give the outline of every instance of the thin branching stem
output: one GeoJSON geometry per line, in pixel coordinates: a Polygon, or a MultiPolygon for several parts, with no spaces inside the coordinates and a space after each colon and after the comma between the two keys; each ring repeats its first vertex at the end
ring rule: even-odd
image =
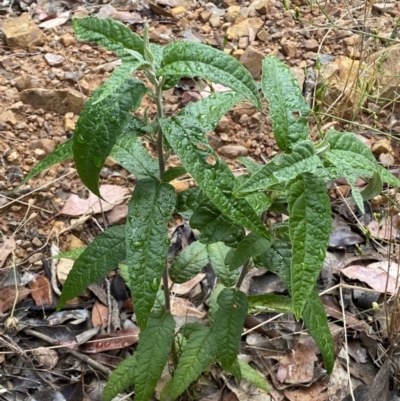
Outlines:
{"type": "Polygon", "coordinates": [[[243,266],[238,281],[236,285],[236,286],[239,290],[241,286],[244,279],[246,275],[249,270],[250,262],[250,260],[247,260],[243,266]]]}

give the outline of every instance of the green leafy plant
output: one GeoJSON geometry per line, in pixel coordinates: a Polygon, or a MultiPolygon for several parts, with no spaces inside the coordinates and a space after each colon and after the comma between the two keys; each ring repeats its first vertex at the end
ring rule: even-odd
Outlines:
{"type": "Polygon", "coordinates": [[[118,55],[122,62],[107,81],[96,90],[82,111],[73,137],[36,166],[26,180],[51,165],[73,156],[80,179],[95,194],[99,196],[98,181],[101,168],[109,155],[138,178],[129,206],[126,225],[109,228],[78,254],[76,262],[64,285],[58,308],[62,308],[69,299],[78,295],[89,285],[120,265],[134,302],[137,322],[141,330],[137,351],[114,371],[104,391],[104,400],[109,400],[132,385],[135,389],[135,401],[144,401],[149,399],[172,352],[174,374],[160,395],[163,400],[179,398],[209,365],[216,362],[239,380],[243,378],[266,390],[266,381],[259,373],[237,357],[246,313],[263,310],[293,313],[297,319],[302,318],[319,347],[328,373],[333,370],[334,348],[325,312],[314,284],[323,265],[331,228],[331,211],[326,182],[345,176],[353,190],[353,198],[363,211],[363,200],[375,192],[360,193],[355,185],[357,177],[373,177],[374,185],[381,188],[383,182],[399,187],[400,181],[378,165],[370,151],[351,133],[329,131],[321,142],[314,145],[308,138],[308,118],[310,111],[297,82],[286,66],[273,56],[263,60],[261,89],[267,101],[276,141],[282,152],[264,166],[249,159],[242,159],[249,171],[249,176],[236,178],[229,168],[210,147],[205,133],[214,130],[221,117],[245,97],[261,110],[262,104],[258,88],[248,71],[232,57],[207,45],[177,41],[164,47],[149,43],[147,27],[143,39],[115,20],[91,18],[74,19],[74,30],[79,40],[95,42],[118,55]],[[188,323],[179,328],[179,337],[183,342],[178,356],[175,339],[178,334],[171,314],[168,275],[176,283],[185,282],[201,271],[210,262],[219,283],[210,298],[209,324],[188,323]],[[175,116],[168,118],[163,115],[162,92],[176,83],[182,77],[199,77],[231,87],[231,91],[213,94],[195,103],[190,103],[175,116]],[[253,265],[266,268],[279,275],[287,287],[289,296],[269,294],[248,297],[239,289],[245,274],[253,265]],[[168,243],[167,226],[173,213],[179,213],[200,231],[200,238],[182,251],[167,269],[168,243]],[[139,107],[144,96],[150,96],[158,107],[155,121],[142,120],[131,114],[139,107]],[[188,172],[199,185],[177,195],[169,181],[188,172]],[[284,210],[290,219],[274,227],[265,222],[268,210],[284,210]],[[158,158],[152,157],[141,144],[140,136],[154,137],[158,158]],[[183,167],[166,170],[165,152],[177,154],[183,167]],[[142,70],[149,85],[131,76],[137,70],[142,70]]]}

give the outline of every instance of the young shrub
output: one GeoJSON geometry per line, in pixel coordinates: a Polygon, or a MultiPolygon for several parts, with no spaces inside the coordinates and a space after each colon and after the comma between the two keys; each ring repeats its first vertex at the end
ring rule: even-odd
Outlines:
{"type": "Polygon", "coordinates": [[[384,182],[399,187],[400,181],[378,165],[370,151],[351,133],[329,131],[321,143],[315,145],[308,139],[308,118],[310,111],[297,82],[286,66],[273,56],[264,58],[261,87],[267,101],[276,141],[282,152],[263,167],[248,159],[243,160],[251,175],[238,179],[211,148],[205,133],[213,130],[223,115],[245,97],[260,110],[262,103],[257,86],[248,71],[232,57],[207,45],[177,41],[163,47],[149,43],[147,27],[143,39],[115,20],[90,18],[74,19],[74,30],[79,40],[95,42],[118,55],[123,62],[86,103],[78,121],[74,136],[37,165],[25,181],[47,167],[73,156],[80,179],[94,193],[99,195],[98,181],[101,168],[109,154],[139,179],[131,196],[126,226],[110,227],[81,252],[65,283],[58,308],[123,262],[125,277],[133,298],[137,322],[141,329],[139,344],[133,357],[122,362],[110,378],[104,392],[104,400],[108,401],[133,384],[135,391],[135,401],[145,401],[150,398],[174,347],[175,323],[170,311],[167,264],[169,243],[167,226],[173,212],[181,213],[200,234],[199,241],[191,244],[173,262],[169,274],[173,282],[182,283],[196,275],[207,263],[211,264],[220,283],[211,295],[209,326],[187,323],[178,330],[184,342],[175,367],[175,373],[162,392],[162,400],[178,398],[209,365],[216,362],[238,379],[244,378],[267,390],[266,380],[237,357],[242,330],[247,313],[264,308],[294,314],[297,320],[302,318],[319,347],[328,372],[332,371],[335,355],[325,311],[317,293],[315,283],[323,264],[331,230],[331,208],[326,186],[326,181],[345,176],[351,185],[356,203],[363,211],[363,200],[368,194],[359,192],[354,183],[358,177],[373,177],[377,188],[384,182]],[[168,118],[163,115],[162,92],[176,83],[182,77],[200,77],[230,87],[232,91],[213,94],[195,103],[190,103],[175,116],[168,118]],[[286,285],[290,296],[263,295],[247,297],[239,288],[248,268],[254,263],[278,274],[286,285]],[[286,208],[289,216],[288,224],[267,230],[260,216],[273,207],[286,208]],[[157,118],[152,123],[132,116],[145,95],[152,96],[157,107],[157,118]],[[187,172],[196,180],[198,186],[177,195],[169,182],[187,172]],[[139,138],[144,135],[155,135],[158,159],[154,159],[142,145],[139,138]],[[179,157],[183,167],[165,171],[165,148],[179,157]],[[141,69],[151,84],[152,89],[131,75],[141,69]],[[156,301],[162,284],[164,293],[163,305],[156,301]],[[246,237],[244,228],[251,231],[246,237]]]}

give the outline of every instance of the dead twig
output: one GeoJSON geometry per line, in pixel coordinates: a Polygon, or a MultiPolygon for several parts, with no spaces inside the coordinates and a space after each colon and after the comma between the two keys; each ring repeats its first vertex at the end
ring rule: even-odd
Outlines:
{"type": "MultiPolygon", "coordinates": [[[[88,356],[81,353],[77,351],[71,350],[66,347],[63,347],[65,351],[81,361],[86,363],[94,369],[96,369],[101,372],[108,377],[112,374],[111,370],[107,368],[101,364],[92,359],[88,356]]],[[[25,329],[24,332],[25,334],[33,336],[42,340],[52,345],[59,345],[50,337],[41,333],[35,331],[31,329],[25,329]]]]}

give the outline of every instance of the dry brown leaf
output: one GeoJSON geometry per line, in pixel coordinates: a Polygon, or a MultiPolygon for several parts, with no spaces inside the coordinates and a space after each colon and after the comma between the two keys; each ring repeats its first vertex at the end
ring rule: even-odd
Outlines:
{"type": "Polygon", "coordinates": [[[112,332],[108,334],[102,335],[97,335],[93,337],[88,343],[80,345],[77,349],[78,351],[89,354],[124,348],[134,344],[139,340],[139,328],[133,328],[129,329],[125,329],[112,332]]]}
{"type": "MultiPolygon", "coordinates": [[[[287,371],[283,382],[293,384],[308,383],[312,382],[314,373],[314,361],[317,360],[314,347],[297,346],[291,352],[286,354],[280,361],[280,367],[282,367],[287,371]]],[[[278,367],[278,372],[280,370],[278,367]]]]}
{"type": "Polygon", "coordinates": [[[391,222],[385,220],[385,221],[380,222],[380,223],[374,220],[372,220],[367,226],[372,236],[378,238],[382,240],[393,240],[396,238],[397,234],[397,230],[391,223],[391,222]]]}
{"type": "MultiPolygon", "coordinates": [[[[373,289],[382,293],[388,292],[392,294],[395,293],[397,281],[395,277],[391,274],[387,275],[387,267],[386,270],[383,268],[384,264],[378,265],[382,262],[378,262],[378,264],[376,263],[371,264],[367,267],[359,265],[353,265],[341,270],[342,273],[347,277],[351,279],[356,279],[365,283],[373,289]]],[[[385,262],[387,266],[387,262],[385,262]]]]}
{"type": "Polygon", "coordinates": [[[149,3],[150,8],[155,14],[171,18],[174,18],[174,16],[169,12],[163,8],[156,4],[152,2],[149,3]]]}
{"type": "Polygon", "coordinates": [[[58,262],[57,267],[57,277],[58,281],[62,284],[64,284],[67,278],[69,273],[74,265],[75,261],[72,259],[61,258],[58,262]]]}
{"type": "Polygon", "coordinates": [[[5,241],[0,248],[0,267],[2,267],[8,257],[16,247],[16,243],[14,237],[12,237],[10,238],[5,240],[5,241]]]}
{"type": "Polygon", "coordinates": [[[323,401],[328,398],[327,385],[322,382],[314,382],[311,386],[307,387],[300,387],[294,391],[290,391],[284,390],[285,396],[291,401],[323,401]]]}
{"type": "Polygon", "coordinates": [[[120,186],[112,185],[103,185],[99,188],[101,196],[105,199],[105,201],[101,200],[90,191],[88,199],[83,199],[74,194],[69,197],[66,202],[60,213],[72,216],[80,216],[86,214],[98,214],[102,211],[106,212],[112,210],[114,206],[123,202],[124,198],[128,195],[129,191],[128,189],[120,186]]]}
{"type": "Polygon", "coordinates": [[[35,279],[30,282],[31,295],[35,302],[36,306],[51,305],[53,304],[53,294],[50,282],[48,278],[44,276],[36,276],[35,279]]]}
{"type": "MultiPolygon", "coordinates": [[[[9,286],[6,286],[0,289],[0,314],[4,313],[11,309],[14,303],[16,295],[16,288],[13,284],[9,286]]],[[[18,291],[17,304],[27,297],[31,292],[31,290],[25,287],[18,287],[18,291]]]]}
{"type": "Polygon", "coordinates": [[[328,386],[328,391],[329,401],[342,401],[344,397],[348,394],[348,382],[349,378],[348,374],[338,359],[336,358],[333,371],[330,376],[330,380],[328,386]]]}
{"type": "MultiPolygon", "coordinates": [[[[206,274],[202,273],[199,273],[194,277],[190,280],[184,283],[180,284],[174,283],[173,288],[172,286],[171,292],[172,292],[177,295],[184,295],[188,293],[199,283],[205,278],[206,274]]],[[[169,287],[171,286],[172,282],[169,278],[169,287]]]]}
{"type": "Polygon", "coordinates": [[[171,297],[171,314],[177,316],[189,317],[204,318],[206,315],[206,313],[200,311],[189,301],[187,299],[175,297],[171,297]]]}
{"type": "MultiPolygon", "coordinates": [[[[334,318],[339,320],[343,320],[343,316],[341,308],[333,302],[332,296],[328,295],[322,295],[320,298],[324,306],[326,313],[330,316],[334,318]]],[[[370,329],[366,322],[358,320],[355,316],[347,315],[346,313],[346,326],[355,330],[360,331],[369,332],[370,329]]]]}
{"type": "Polygon", "coordinates": [[[108,307],[101,302],[97,300],[96,300],[93,307],[92,314],[92,323],[94,327],[100,325],[104,328],[108,327],[107,326],[108,318],[108,307]]]}
{"type": "Polygon", "coordinates": [[[55,18],[47,20],[38,25],[40,26],[38,27],[45,29],[51,29],[58,26],[62,25],[67,22],[70,17],[70,12],[66,11],[55,18]]]}

